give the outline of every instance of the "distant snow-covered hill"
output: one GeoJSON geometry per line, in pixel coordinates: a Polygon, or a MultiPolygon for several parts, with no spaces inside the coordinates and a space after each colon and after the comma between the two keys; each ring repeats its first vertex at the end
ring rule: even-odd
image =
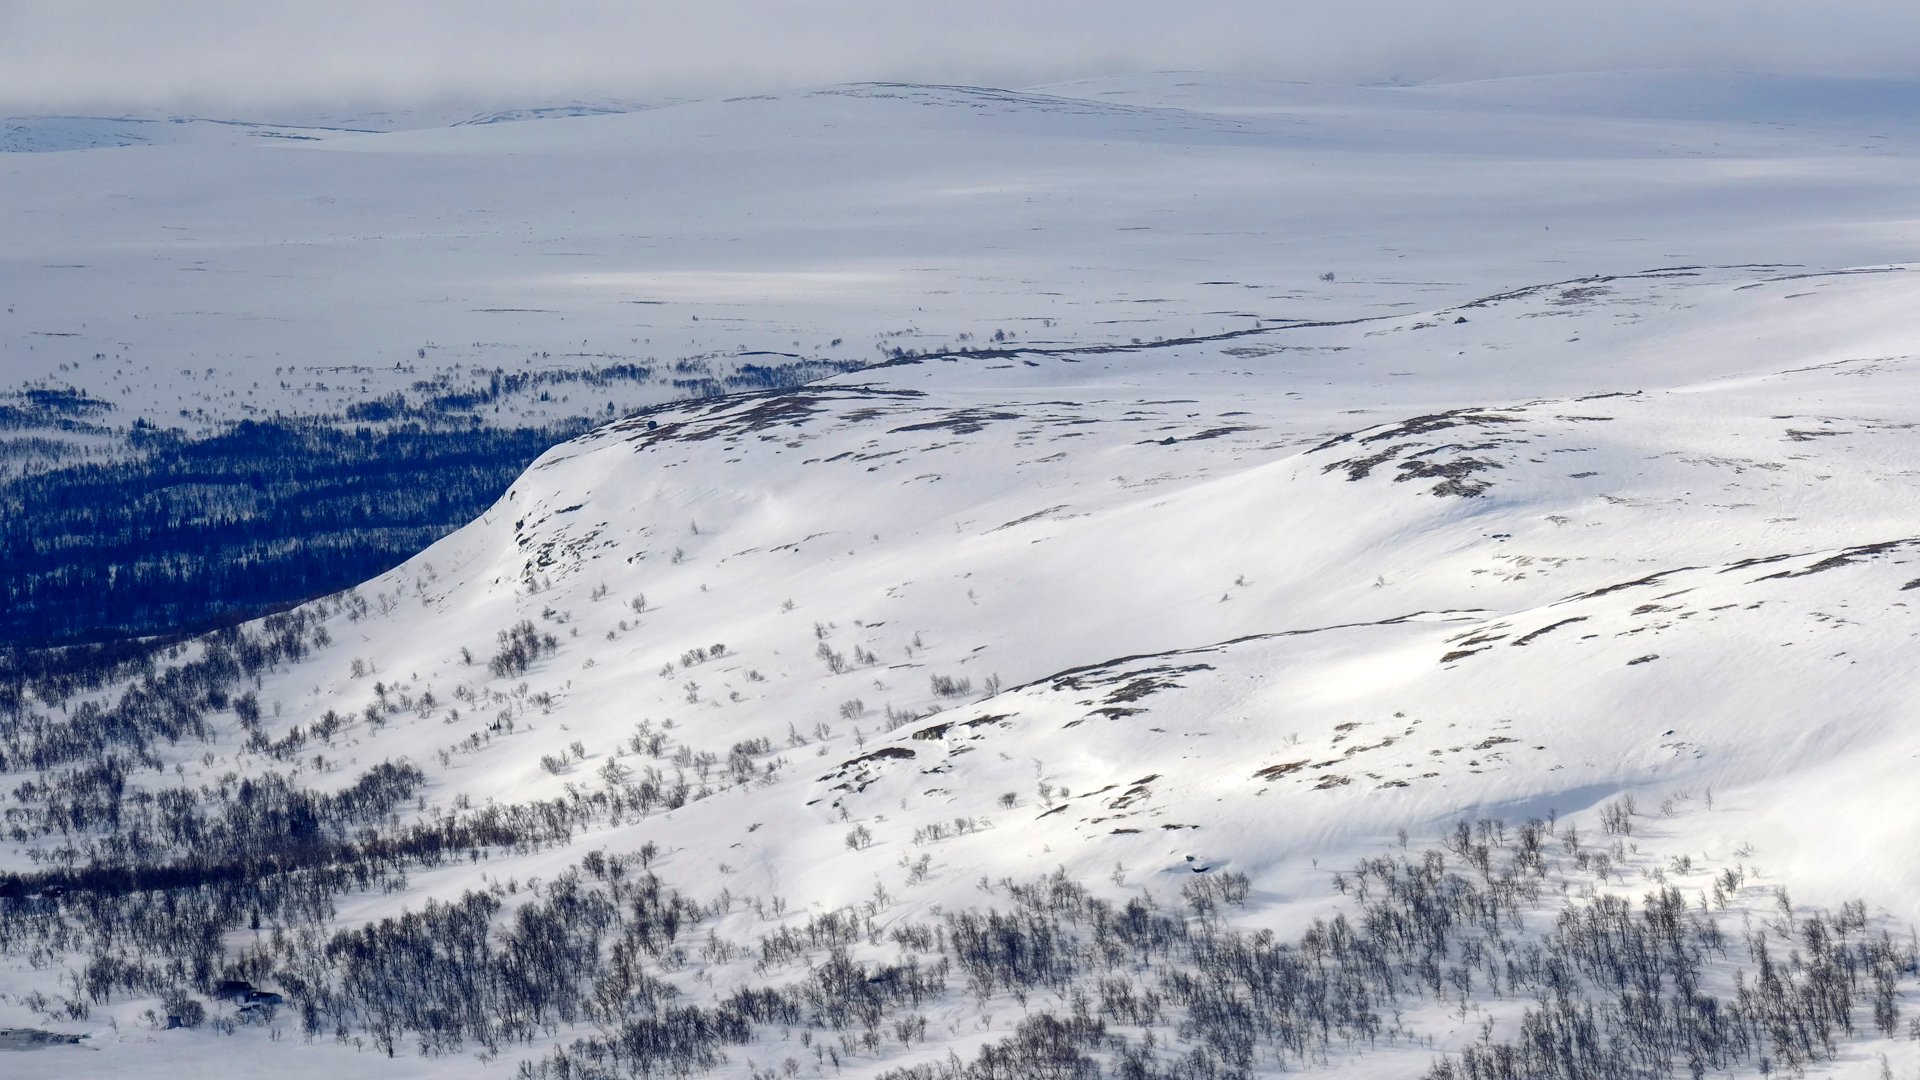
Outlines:
{"type": "Polygon", "coordinates": [[[349,132],[355,129],[275,124],[190,117],[143,118],[139,117],[49,116],[0,119],[0,153],[42,153],[167,145],[235,145],[257,140],[313,141],[349,132]]]}
{"type": "MultiPolygon", "coordinates": [[[[577,361],[658,363],[766,352],[862,363],[1010,337],[1026,345],[1117,343],[1211,335],[1281,321],[1425,310],[1541,281],[1683,263],[1793,262],[1826,267],[1868,265],[1910,257],[1911,87],[1888,81],[1632,72],[1433,87],[1342,87],[1177,72],[1022,89],[865,83],[648,108],[611,101],[546,108],[314,114],[274,124],[41,118],[9,121],[15,143],[51,146],[142,143],[74,153],[0,155],[1,371],[15,382],[72,387],[159,425],[197,429],[244,418],[328,413],[435,379],[577,361]]],[[[529,419],[554,420],[570,411],[535,400],[518,405],[529,419]]]]}
{"type": "Polygon", "coordinates": [[[629,112],[660,106],[634,102],[606,100],[547,105],[479,108],[455,106],[329,111],[263,119],[258,117],[144,116],[21,116],[0,118],[0,153],[42,153],[183,144],[227,146],[262,140],[314,141],[344,134],[362,134],[448,126],[480,125],[629,112]]]}

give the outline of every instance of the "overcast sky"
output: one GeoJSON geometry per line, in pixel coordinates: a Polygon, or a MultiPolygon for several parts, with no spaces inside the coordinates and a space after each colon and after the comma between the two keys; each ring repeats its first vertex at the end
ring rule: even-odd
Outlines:
{"type": "Polygon", "coordinates": [[[1622,67],[1687,67],[1904,73],[1920,65],[1920,0],[1017,0],[382,0],[0,0],[0,112],[263,109],[463,101],[509,104],[587,97],[653,97],[745,92],[839,81],[887,79],[1016,85],[1135,70],[1212,69],[1287,78],[1365,82],[1394,78],[1427,81],[1622,67]]]}

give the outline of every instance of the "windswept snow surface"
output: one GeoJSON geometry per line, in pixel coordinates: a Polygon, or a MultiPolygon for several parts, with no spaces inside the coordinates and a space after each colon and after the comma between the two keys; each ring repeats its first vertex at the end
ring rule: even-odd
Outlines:
{"type": "MultiPolygon", "coordinates": [[[[1022,92],[871,86],[598,117],[221,150],[235,204],[200,203],[193,155],[162,147],[0,159],[25,241],[7,255],[19,326],[74,326],[88,341],[275,364],[346,350],[383,360],[428,339],[484,364],[490,344],[648,335],[682,348],[813,344],[844,333],[854,356],[896,323],[917,347],[1017,327],[1015,345],[906,359],[788,391],[660,406],[553,449],[478,521],[360,590],[366,614],[330,616],[331,645],[260,683],[275,738],[333,708],[353,719],[297,777],[331,791],[382,759],[409,759],[431,777],[420,814],[591,791],[632,770],[765,737],[764,777],[653,816],[598,827],[568,847],[413,873],[403,893],[347,896],[338,923],[350,927],[506,879],[552,878],[590,850],[657,846],[659,873],[689,896],[784,897],[786,914],[735,909],[722,933],[747,943],[800,916],[883,897],[887,926],[993,902],[980,883],[1063,872],[1105,896],[1177,896],[1196,868],[1249,874],[1255,894],[1239,921],[1289,935],[1333,908],[1332,871],[1468,816],[1568,819],[1597,834],[1600,805],[1631,792],[1644,812],[1623,894],[1677,856],[1749,869],[1744,905],[1764,915],[1779,883],[1804,907],[1859,898],[1898,928],[1916,915],[1914,658],[1920,599],[1920,272],[1888,259],[1909,250],[1911,132],[1618,115],[1591,126],[1493,89],[1331,89],[1170,76],[1022,92]],[[79,226],[47,209],[137,152],[151,181],[79,226]],[[489,674],[497,634],[525,618],[560,644],[523,674],[489,674]],[[187,318],[191,261],[228,275],[219,316],[187,318]],[[440,704],[365,723],[367,705],[431,692],[440,704]],[[80,279],[24,269],[65,243],[80,279]],[[959,817],[986,826],[928,844],[915,834],[959,817]],[[629,744],[639,723],[666,736],[657,758],[629,744]],[[480,338],[475,307],[542,308],[504,315],[480,338]]],[[[334,1041],[144,1029],[136,1000],[95,1007],[87,1046],[7,1056],[9,1076],[157,1075],[237,1062],[286,1075],[469,1075],[519,1060],[387,1058],[334,1041]]],[[[1021,1010],[1008,999],[942,1013],[919,1051],[847,1062],[847,1077],[976,1049],[1021,1010]]],[[[203,784],[272,767],[229,716],[212,743],[173,747],[162,783],[203,784]]],[[[1333,1062],[1352,1075],[1409,1076],[1479,1035],[1479,1018],[1434,1008],[1421,1027],[1436,1043],[1333,1062]]],[[[14,962],[0,1024],[50,1026],[20,995],[60,990],[60,973],[14,962]]],[[[745,961],[664,975],[699,1002],[752,979],[745,961]]],[[[786,1055],[759,1043],[730,1052],[729,1076],[786,1055]]],[[[1877,1061],[1849,1051],[1827,1073],[1877,1076],[1877,1061]]],[[[1690,900],[1708,877],[1672,869],[1690,900]]]]}

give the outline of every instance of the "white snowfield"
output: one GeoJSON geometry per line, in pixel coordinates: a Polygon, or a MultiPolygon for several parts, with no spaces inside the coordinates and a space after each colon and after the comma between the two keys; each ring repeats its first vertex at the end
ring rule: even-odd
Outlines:
{"type": "MultiPolygon", "coordinates": [[[[1595,76],[1461,87],[1343,89],[1169,75],[1022,91],[870,86],[587,118],[332,138],[296,146],[147,147],[3,158],[7,370],[50,354],[26,334],[65,326],[157,367],[316,364],[336,352],[387,365],[425,341],[477,365],[563,340],[652,338],[661,352],[783,347],[819,355],[968,342],[980,352],[911,357],[794,390],[656,407],[549,451],[481,519],[359,590],[367,613],[331,616],[332,645],[262,681],[273,736],[337,710],[352,719],[296,777],[331,791],[382,759],[408,759],[430,775],[422,815],[596,791],[652,767],[712,792],[676,809],[597,826],[567,847],[410,874],[406,891],[341,900],[346,927],[508,880],[551,879],[590,851],[657,847],[656,873],[689,897],[782,898],[781,910],[738,904],[717,932],[748,944],[809,914],[872,902],[887,927],[1005,901],[982,886],[1062,872],[1102,897],[1177,899],[1196,871],[1246,873],[1254,891],[1233,922],[1290,936],[1335,907],[1334,871],[1471,818],[1552,818],[1598,835],[1602,805],[1629,793],[1641,812],[1617,890],[1637,899],[1657,867],[1692,900],[1725,865],[1747,870],[1737,908],[1765,915],[1779,884],[1804,908],[1860,899],[1898,932],[1918,915],[1915,647],[1920,646],[1920,270],[1910,268],[1913,131],[1899,85],[1818,83],[1831,107],[1768,124],[1767,107],[1810,86],[1760,78],[1595,76]],[[490,674],[497,634],[525,619],[560,645],[522,674],[490,674]],[[367,705],[430,693],[437,702],[367,724],[367,705]],[[758,740],[748,783],[728,775],[728,748],[758,740]],[[228,276],[215,289],[178,272],[196,262],[228,276]]],[[[85,1045],[0,1055],[7,1076],[178,1075],[215,1066],[293,1076],[504,1073],[583,1031],[491,1060],[398,1056],[266,1031],[152,1031],[119,999],[82,1024],[52,1025],[19,997],[63,984],[15,958],[0,976],[0,1024],[92,1033],[85,1045]]],[[[845,1062],[846,1077],[972,1052],[1010,1030],[1021,1006],[954,994],[917,1050],[845,1062]]],[[[1408,1076],[1479,1036],[1481,1017],[1434,1005],[1417,1024],[1435,1043],[1332,1059],[1340,1075],[1408,1076]]],[[[244,749],[236,721],[213,743],[174,747],[181,783],[287,767],[244,749]]],[[[662,974],[696,1002],[763,980],[746,958],[662,974]]],[[[1849,1048],[1815,1075],[1878,1076],[1880,1051],[1906,1076],[1920,1063],[1906,1038],[1849,1048]]],[[[778,1042],[734,1048],[719,1075],[746,1075],[788,1056],[778,1042]]]]}
{"type": "MultiPolygon", "coordinates": [[[[104,123],[146,143],[0,157],[0,375],[80,388],[121,406],[117,419],[193,429],[250,416],[327,413],[444,373],[766,352],[863,361],[1011,335],[1027,344],[1150,341],[1249,328],[1260,322],[1420,311],[1542,281],[1687,263],[1790,262],[1828,268],[1910,259],[1917,238],[1910,191],[1920,82],[1751,75],[1618,73],[1428,87],[1336,87],[1174,72],[1012,91],[972,87],[856,85],[611,114],[444,126],[469,114],[293,116],[288,125],[50,119],[7,120],[1,145],[19,149],[95,146],[104,123]]],[[[534,418],[559,405],[519,403],[534,418]]]]}

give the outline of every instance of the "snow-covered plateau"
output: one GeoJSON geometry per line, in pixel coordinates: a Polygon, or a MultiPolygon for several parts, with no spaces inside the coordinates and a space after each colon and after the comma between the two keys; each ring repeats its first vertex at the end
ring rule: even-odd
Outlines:
{"type": "Polygon", "coordinates": [[[547,451],[476,521],[358,588],[143,659],[17,663],[0,692],[0,1071],[9,1076],[420,1076],[1229,1077],[1301,1072],[1360,1077],[1912,1076],[1918,1069],[1920,759],[1920,284],[1913,83],[1625,73],[1434,87],[1320,87],[1193,75],[1118,78],[1019,91],[872,85],[609,114],[271,140],[227,132],[165,144],[0,156],[0,354],[9,374],[166,415],[326,410],[411,386],[410,363],[481,372],[541,354],[871,361],[804,386],[652,404],[547,451]],[[339,364],[364,374],[301,400],[310,373],[339,364]]]}

